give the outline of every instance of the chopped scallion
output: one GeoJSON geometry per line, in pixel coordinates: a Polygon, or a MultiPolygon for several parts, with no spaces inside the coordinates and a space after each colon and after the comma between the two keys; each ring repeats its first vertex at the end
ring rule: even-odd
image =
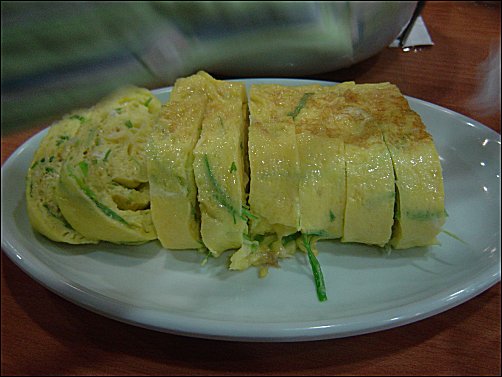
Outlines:
{"type": "Polygon", "coordinates": [[[108,159],[108,157],[111,151],[111,149],[108,149],[107,152],[106,152],[104,157],[103,160],[105,163],[108,159]]]}
{"type": "Polygon", "coordinates": [[[448,231],[444,229],[443,228],[442,232],[456,240],[466,245],[468,245],[468,243],[453,233],[448,231]]]}
{"type": "Polygon", "coordinates": [[[332,210],[330,210],[329,213],[330,218],[330,222],[334,222],[336,218],[336,217],[332,210]]]}
{"type": "Polygon", "coordinates": [[[283,246],[285,246],[289,243],[297,239],[301,234],[300,232],[296,232],[296,233],[291,234],[284,237],[282,237],[281,241],[283,246]]]}
{"type": "Polygon", "coordinates": [[[59,135],[59,139],[56,142],[56,146],[60,146],[61,144],[67,140],[69,140],[69,136],[65,135],[61,135],[60,137],[59,135]]]}
{"type": "Polygon", "coordinates": [[[319,262],[312,251],[311,245],[312,239],[312,235],[308,234],[302,234],[303,244],[307,252],[308,259],[310,263],[312,270],[316,287],[317,294],[319,301],[323,302],[327,300],[326,289],[322,271],[319,262]]]}
{"type": "Polygon", "coordinates": [[[295,109],[291,112],[290,112],[286,115],[291,116],[295,121],[295,119],[306,104],[307,101],[309,97],[313,95],[315,93],[305,93],[300,100],[298,104],[295,109]]]}
{"type": "Polygon", "coordinates": [[[107,216],[125,225],[129,225],[129,223],[119,215],[111,209],[102,203],[98,201],[96,194],[87,186],[81,178],[74,174],[73,169],[69,168],[69,175],[74,178],[78,185],[82,190],[87,197],[92,200],[97,207],[107,216]]]}
{"type": "Polygon", "coordinates": [[[81,161],[78,165],[80,168],[85,178],[88,174],[88,163],[84,161],[81,161]]]}
{"type": "Polygon", "coordinates": [[[237,169],[236,164],[235,166],[235,162],[232,162],[229,172],[232,173],[236,171],[237,169]]]}
{"type": "Polygon", "coordinates": [[[86,119],[82,116],[77,114],[73,114],[75,115],[70,116],[70,119],[77,119],[81,122],[84,122],[85,120],[86,119]]]}
{"type": "Polygon", "coordinates": [[[212,253],[208,250],[204,259],[202,260],[201,265],[202,266],[203,266],[207,263],[209,259],[212,255],[212,253]]]}
{"type": "Polygon", "coordinates": [[[203,159],[207,174],[212,187],[213,187],[213,194],[216,200],[228,210],[233,217],[235,223],[235,216],[237,211],[231,203],[228,196],[219,184],[212,171],[209,161],[208,155],[204,153],[204,157],[203,159]]]}

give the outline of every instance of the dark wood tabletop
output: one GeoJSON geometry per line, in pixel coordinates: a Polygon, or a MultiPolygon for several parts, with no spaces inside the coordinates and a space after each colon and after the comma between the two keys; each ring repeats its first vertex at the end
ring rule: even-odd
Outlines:
{"type": "MultiPolygon", "coordinates": [[[[389,330],[346,338],[318,341],[290,343],[250,343],[198,339],[152,331],[115,321],[93,313],[67,301],[38,284],[22,271],[2,252],[1,268],[1,375],[336,375],[501,375],[501,337],[500,282],[469,301],[440,314],[417,322],[389,330]]],[[[490,110],[472,104],[483,80],[482,64],[500,44],[500,5],[496,2],[427,2],[422,15],[433,41],[433,46],[412,49],[407,52],[394,48],[387,48],[377,55],[350,68],[308,77],[333,81],[353,80],[359,83],[389,81],[397,85],[403,93],[453,110],[478,121],[500,133],[500,104],[490,110]]],[[[48,125],[40,125],[2,135],[2,164],[26,139],[48,125]]]]}

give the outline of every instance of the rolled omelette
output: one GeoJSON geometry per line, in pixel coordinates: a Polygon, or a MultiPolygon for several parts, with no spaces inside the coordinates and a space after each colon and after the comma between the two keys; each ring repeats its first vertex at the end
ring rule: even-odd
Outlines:
{"type": "Polygon", "coordinates": [[[26,194],[27,210],[30,222],[35,230],[53,241],[75,244],[88,244],[97,243],[98,239],[85,237],[73,228],[61,212],[57,199],[57,187],[59,180],[61,167],[69,154],[70,141],[81,125],[89,120],[89,115],[87,110],[82,109],[71,113],[65,116],[59,121],[51,125],[46,135],[41,141],[28,171],[26,179],[26,194]]]}
{"type": "Polygon", "coordinates": [[[145,153],[146,144],[152,128],[160,112],[160,102],[149,90],[135,87],[126,87],[117,91],[97,104],[90,113],[90,120],[81,126],[74,137],[75,141],[62,167],[57,191],[58,195],[57,201],[62,213],[73,228],[86,237],[121,244],[138,244],[157,238],[150,212],[149,186],[145,153]]]}
{"type": "MultiPolygon", "coordinates": [[[[267,119],[270,124],[289,124],[294,133],[290,141],[296,150],[299,169],[296,174],[286,174],[289,179],[288,190],[278,189],[287,199],[283,203],[289,203],[289,209],[294,208],[296,197],[298,201],[298,226],[296,230],[308,234],[314,234],[321,238],[341,238],[342,242],[358,242],[383,246],[390,240],[393,222],[394,200],[394,178],[391,159],[381,132],[372,115],[342,94],[345,85],[355,85],[349,83],[330,87],[323,87],[314,85],[291,87],[276,85],[258,85],[251,88],[252,99],[257,98],[256,103],[262,105],[255,109],[251,108],[252,126],[254,117],[267,119]]],[[[255,210],[256,203],[265,199],[253,200],[253,182],[257,176],[251,164],[251,186],[250,197],[251,209],[260,214],[260,210],[255,210]]],[[[276,204],[268,203],[267,209],[271,212],[288,213],[282,208],[278,208],[276,204]]],[[[284,143],[269,142],[273,149],[281,148],[284,143]]],[[[284,174],[271,173],[279,176],[283,179],[284,174]]],[[[268,195],[275,189],[269,188],[268,195]]]]}
{"type": "Polygon", "coordinates": [[[27,176],[26,195],[29,217],[35,229],[52,240],[71,243],[95,243],[101,240],[117,243],[136,244],[159,238],[164,248],[189,249],[207,247],[215,257],[230,249],[240,249],[231,258],[231,269],[243,269],[252,265],[277,264],[278,258],[293,255],[282,240],[293,239],[301,233],[323,238],[404,249],[435,244],[446,218],[441,164],[431,136],[417,113],[413,112],[397,87],[389,83],[369,84],[344,83],[333,86],[286,86],[271,84],[251,85],[249,105],[243,83],[218,81],[203,71],[189,77],[178,79],[167,104],[161,108],[160,103],[148,90],[130,87],[117,91],[90,109],[71,113],[52,126],[35,155],[27,176]],[[249,183],[249,208],[247,197],[249,183]]]}

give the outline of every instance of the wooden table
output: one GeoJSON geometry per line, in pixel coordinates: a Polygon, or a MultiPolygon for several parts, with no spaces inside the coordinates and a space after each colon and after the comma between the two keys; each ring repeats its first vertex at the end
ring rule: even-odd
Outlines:
{"type": "MultiPolygon", "coordinates": [[[[348,338],[302,343],[241,343],[196,339],[155,332],[128,325],[99,316],[68,302],[39,285],[24,273],[2,253],[1,291],[2,374],[53,375],[69,374],[124,375],[192,374],[197,375],[233,374],[250,375],[329,375],[333,374],[418,375],[442,374],[465,375],[471,374],[500,375],[501,318],[500,313],[500,282],[474,299],[448,311],[422,321],[382,332],[348,338]]],[[[479,82],[477,69],[489,55],[491,47],[500,44],[500,6],[475,2],[455,3],[428,2],[422,14],[435,45],[406,52],[396,49],[386,49],[376,56],[351,68],[311,77],[335,81],[354,80],[359,83],[367,82],[390,81],[398,85],[404,93],[454,110],[481,122],[500,133],[500,109],[489,114],[470,105],[471,96],[477,91],[479,82]]],[[[14,150],[30,136],[47,125],[37,127],[2,136],[2,164],[14,150]]]]}

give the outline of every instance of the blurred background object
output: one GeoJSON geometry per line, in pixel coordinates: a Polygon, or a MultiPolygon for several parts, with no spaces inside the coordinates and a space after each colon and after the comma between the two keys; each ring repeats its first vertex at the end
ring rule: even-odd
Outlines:
{"type": "Polygon", "coordinates": [[[1,54],[2,60],[1,82],[2,90],[2,131],[47,119],[55,118],[74,108],[91,105],[117,87],[129,84],[152,88],[170,85],[179,77],[203,70],[213,74],[241,77],[259,76],[278,77],[316,74],[348,67],[374,55],[391,43],[407,25],[418,2],[189,2],[49,2],[38,1],[34,2],[1,2],[2,34],[1,54]]]}

